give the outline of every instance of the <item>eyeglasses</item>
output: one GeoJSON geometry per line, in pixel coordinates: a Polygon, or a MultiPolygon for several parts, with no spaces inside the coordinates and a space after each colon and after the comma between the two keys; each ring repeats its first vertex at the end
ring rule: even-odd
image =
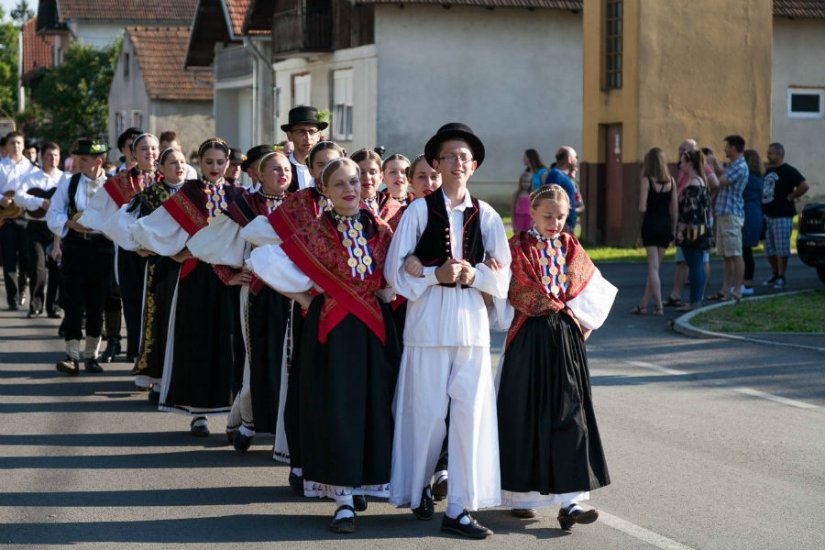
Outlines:
{"type": "Polygon", "coordinates": [[[451,164],[457,164],[455,163],[465,164],[474,160],[472,156],[468,155],[446,155],[436,159],[451,164]]]}

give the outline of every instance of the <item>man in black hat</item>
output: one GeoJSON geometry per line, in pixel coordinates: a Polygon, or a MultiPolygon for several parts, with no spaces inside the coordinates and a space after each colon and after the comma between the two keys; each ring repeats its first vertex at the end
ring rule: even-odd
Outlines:
{"type": "Polygon", "coordinates": [[[109,148],[98,140],[80,139],[74,151],[76,173],[61,180],[52,199],[46,218],[49,229],[63,241],[53,255],[62,256],[64,323],[64,336],[66,343],[66,359],[55,364],[58,371],[73,375],[79,374],[79,364],[83,356],[85,370],[92,372],[102,372],[97,359],[101,338],[104,305],[109,292],[112,278],[114,251],[113,243],[102,234],[76,222],[93,196],[102,189],[107,177],[102,166],[109,148]],[[85,307],[86,317],[86,332],[85,353],[81,355],[80,342],[82,335],[82,315],[85,307]]]}
{"type": "Polygon", "coordinates": [[[441,530],[472,538],[486,538],[493,533],[470,516],[469,511],[500,504],[500,482],[496,407],[490,361],[488,316],[482,293],[505,299],[509,288],[510,252],[502,220],[491,206],[470,196],[466,184],[486,155],[483,143],[466,124],[452,123],[442,126],[425,146],[425,159],[442,176],[442,187],[422,200],[413,201],[403,215],[389,248],[384,269],[385,277],[395,291],[409,299],[404,335],[404,348],[398,380],[390,503],[400,505],[409,502],[417,519],[431,519],[434,511],[430,482],[447,431],[445,420],[449,415],[448,447],[450,452],[448,502],[441,530]],[[424,266],[422,277],[414,277],[404,270],[405,259],[413,254],[424,266]]]}
{"type": "Polygon", "coordinates": [[[310,149],[321,139],[321,133],[329,124],[318,119],[318,112],[316,108],[302,105],[292,108],[289,113],[289,122],[281,127],[294,146],[294,150],[288,157],[292,166],[293,180],[288,190],[291,193],[311,186],[312,179],[307,163],[307,159],[310,149]]]}

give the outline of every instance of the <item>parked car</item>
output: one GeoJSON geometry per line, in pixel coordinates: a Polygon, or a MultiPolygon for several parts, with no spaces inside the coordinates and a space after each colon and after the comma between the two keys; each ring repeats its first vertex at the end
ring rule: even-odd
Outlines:
{"type": "Polygon", "coordinates": [[[825,203],[810,204],[804,208],[799,217],[797,244],[797,251],[800,258],[805,264],[816,268],[819,279],[825,284],[825,203]]]}

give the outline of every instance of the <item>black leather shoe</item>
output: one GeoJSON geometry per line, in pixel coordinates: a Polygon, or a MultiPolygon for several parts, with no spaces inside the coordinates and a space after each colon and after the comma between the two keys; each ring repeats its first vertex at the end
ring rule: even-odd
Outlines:
{"type": "Polygon", "coordinates": [[[440,501],[447,497],[448,489],[448,478],[445,471],[438,471],[435,475],[436,480],[432,487],[432,494],[435,501],[440,501]]]}
{"type": "Polygon", "coordinates": [[[103,370],[96,358],[87,358],[84,362],[84,369],[88,372],[94,373],[98,373],[103,372],[103,370]]]}
{"type": "Polygon", "coordinates": [[[48,318],[54,319],[58,319],[62,318],[61,312],[54,310],[53,311],[49,311],[47,314],[48,318]]]}
{"type": "Polygon", "coordinates": [[[20,307],[18,304],[14,303],[15,304],[10,304],[8,309],[10,310],[8,311],[17,311],[21,308],[20,307]]]}
{"type": "Polygon", "coordinates": [[[342,505],[336,509],[335,515],[329,527],[332,532],[343,534],[348,534],[355,531],[355,517],[354,515],[355,511],[352,506],[346,505],[342,505]],[[338,513],[343,510],[348,510],[352,512],[353,516],[337,518],[338,513]]]}
{"type": "Polygon", "coordinates": [[[535,518],[537,514],[536,509],[526,508],[514,508],[510,511],[512,516],[523,519],[528,519],[535,518]]]}
{"type": "Polygon", "coordinates": [[[31,319],[39,317],[42,313],[42,311],[36,310],[29,310],[28,315],[27,313],[27,318],[31,319]]]}
{"type": "Polygon", "coordinates": [[[75,375],[79,374],[79,361],[68,357],[63,361],[56,363],[56,370],[71,375],[75,375]]]}
{"type": "Polygon", "coordinates": [[[288,478],[290,486],[295,494],[299,496],[304,496],[303,477],[290,472],[288,478]]]}
{"type": "Polygon", "coordinates": [[[455,518],[450,518],[445,514],[443,517],[441,528],[442,531],[457,534],[468,538],[477,539],[483,539],[493,535],[493,532],[480,524],[465,510],[455,518]],[[462,524],[461,519],[466,516],[471,521],[467,524],[462,524]]]}
{"type": "Polygon", "coordinates": [[[101,360],[106,363],[112,362],[116,356],[120,353],[120,341],[113,339],[109,339],[105,349],[101,355],[101,360]]]}
{"type": "Polygon", "coordinates": [[[574,523],[585,524],[589,524],[595,522],[598,518],[599,515],[597,510],[593,509],[587,510],[583,509],[574,503],[566,508],[560,508],[557,519],[562,529],[567,530],[571,529],[574,523]]]}
{"type": "Polygon", "coordinates": [[[205,422],[195,424],[200,420],[206,420],[206,417],[197,417],[192,420],[190,424],[190,433],[197,437],[206,437],[210,435],[209,431],[208,426],[205,422]]]}
{"type": "Polygon", "coordinates": [[[159,401],[160,392],[155,390],[154,388],[149,388],[148,392],[147,393],[147,398],[149,402],[154,403],[158,403],[159,401]]]}
{"type": "Polygon", "coordinates": [[[434,505],[429,485],[422,490],[420,505],[416,508],[413,508],[412,511],[416,518],[420,520],[427,521],[432,519],[434,514],[434,505]]]}
{"type": "Polygon", "coordinates": [[[353,495],[354,508],[356,512],[361,512],[366,511],[368,507],[368,503],[366,497],[363,495],[353,495]]]}
{"type": "Polygon", "coordinates": [[[243,453],[247,451],[251,445],[253,438],[244,434],[239,430],[237,430],[234,435],[233,440],[233,445],[236,451],[243,453]]]}

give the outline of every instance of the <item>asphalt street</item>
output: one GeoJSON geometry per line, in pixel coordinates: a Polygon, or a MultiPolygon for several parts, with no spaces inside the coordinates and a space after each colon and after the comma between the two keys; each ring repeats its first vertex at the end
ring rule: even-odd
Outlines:
{"type": "MultiPolygon", "coordinates": [[[[287,488],[287,467],[271,460],[272,436],[258,436],[249,452],[240,456],[226,442],[222,417],[210,421],[211,437],[201,440],[189,436],[186,416],[157,412],[134,386],[126,363],[110,364],[104,373],[70,378],[54,370],[54,362],[62,357],[62,340],[56,337],[57,321],[43,318],[28,320],[22,312],[0,311],[0,543],[22,548],[73,546],[84,548],[390,548],[394,550],[427,548],[718,549],[825,548],[825,353],[816,350],[679,334],[670,327],[675,313],[668,309],[666,317],[627,314],[642,294],[646,267],[640,264],[610,264],[600,269],[621,290],[608,322],[588,342],[595,405],[613,484],[593,493],[589,504],[601,510],[599,522],[564,533],[555,521],[556,509],[541,510],[537,519],[521,521],[502,509],[482,511],[476,515],[497,534],[483,542],[463,540],[439,533],[441,503],[432,522],[418,522],[409,511],[375,500],[359,518],[357,533],[337,536],[326,529],[334,507],[329,501],[299,499],[287,488]]],[[[789,290],[822,287],[813,272],[793,257],[789,274],[789,290]]],[[[661,274],[668,288],[673,265],[664,265],[661,274]]],[[[493,337],[499,347],[502,334],[493,337]]]]}

